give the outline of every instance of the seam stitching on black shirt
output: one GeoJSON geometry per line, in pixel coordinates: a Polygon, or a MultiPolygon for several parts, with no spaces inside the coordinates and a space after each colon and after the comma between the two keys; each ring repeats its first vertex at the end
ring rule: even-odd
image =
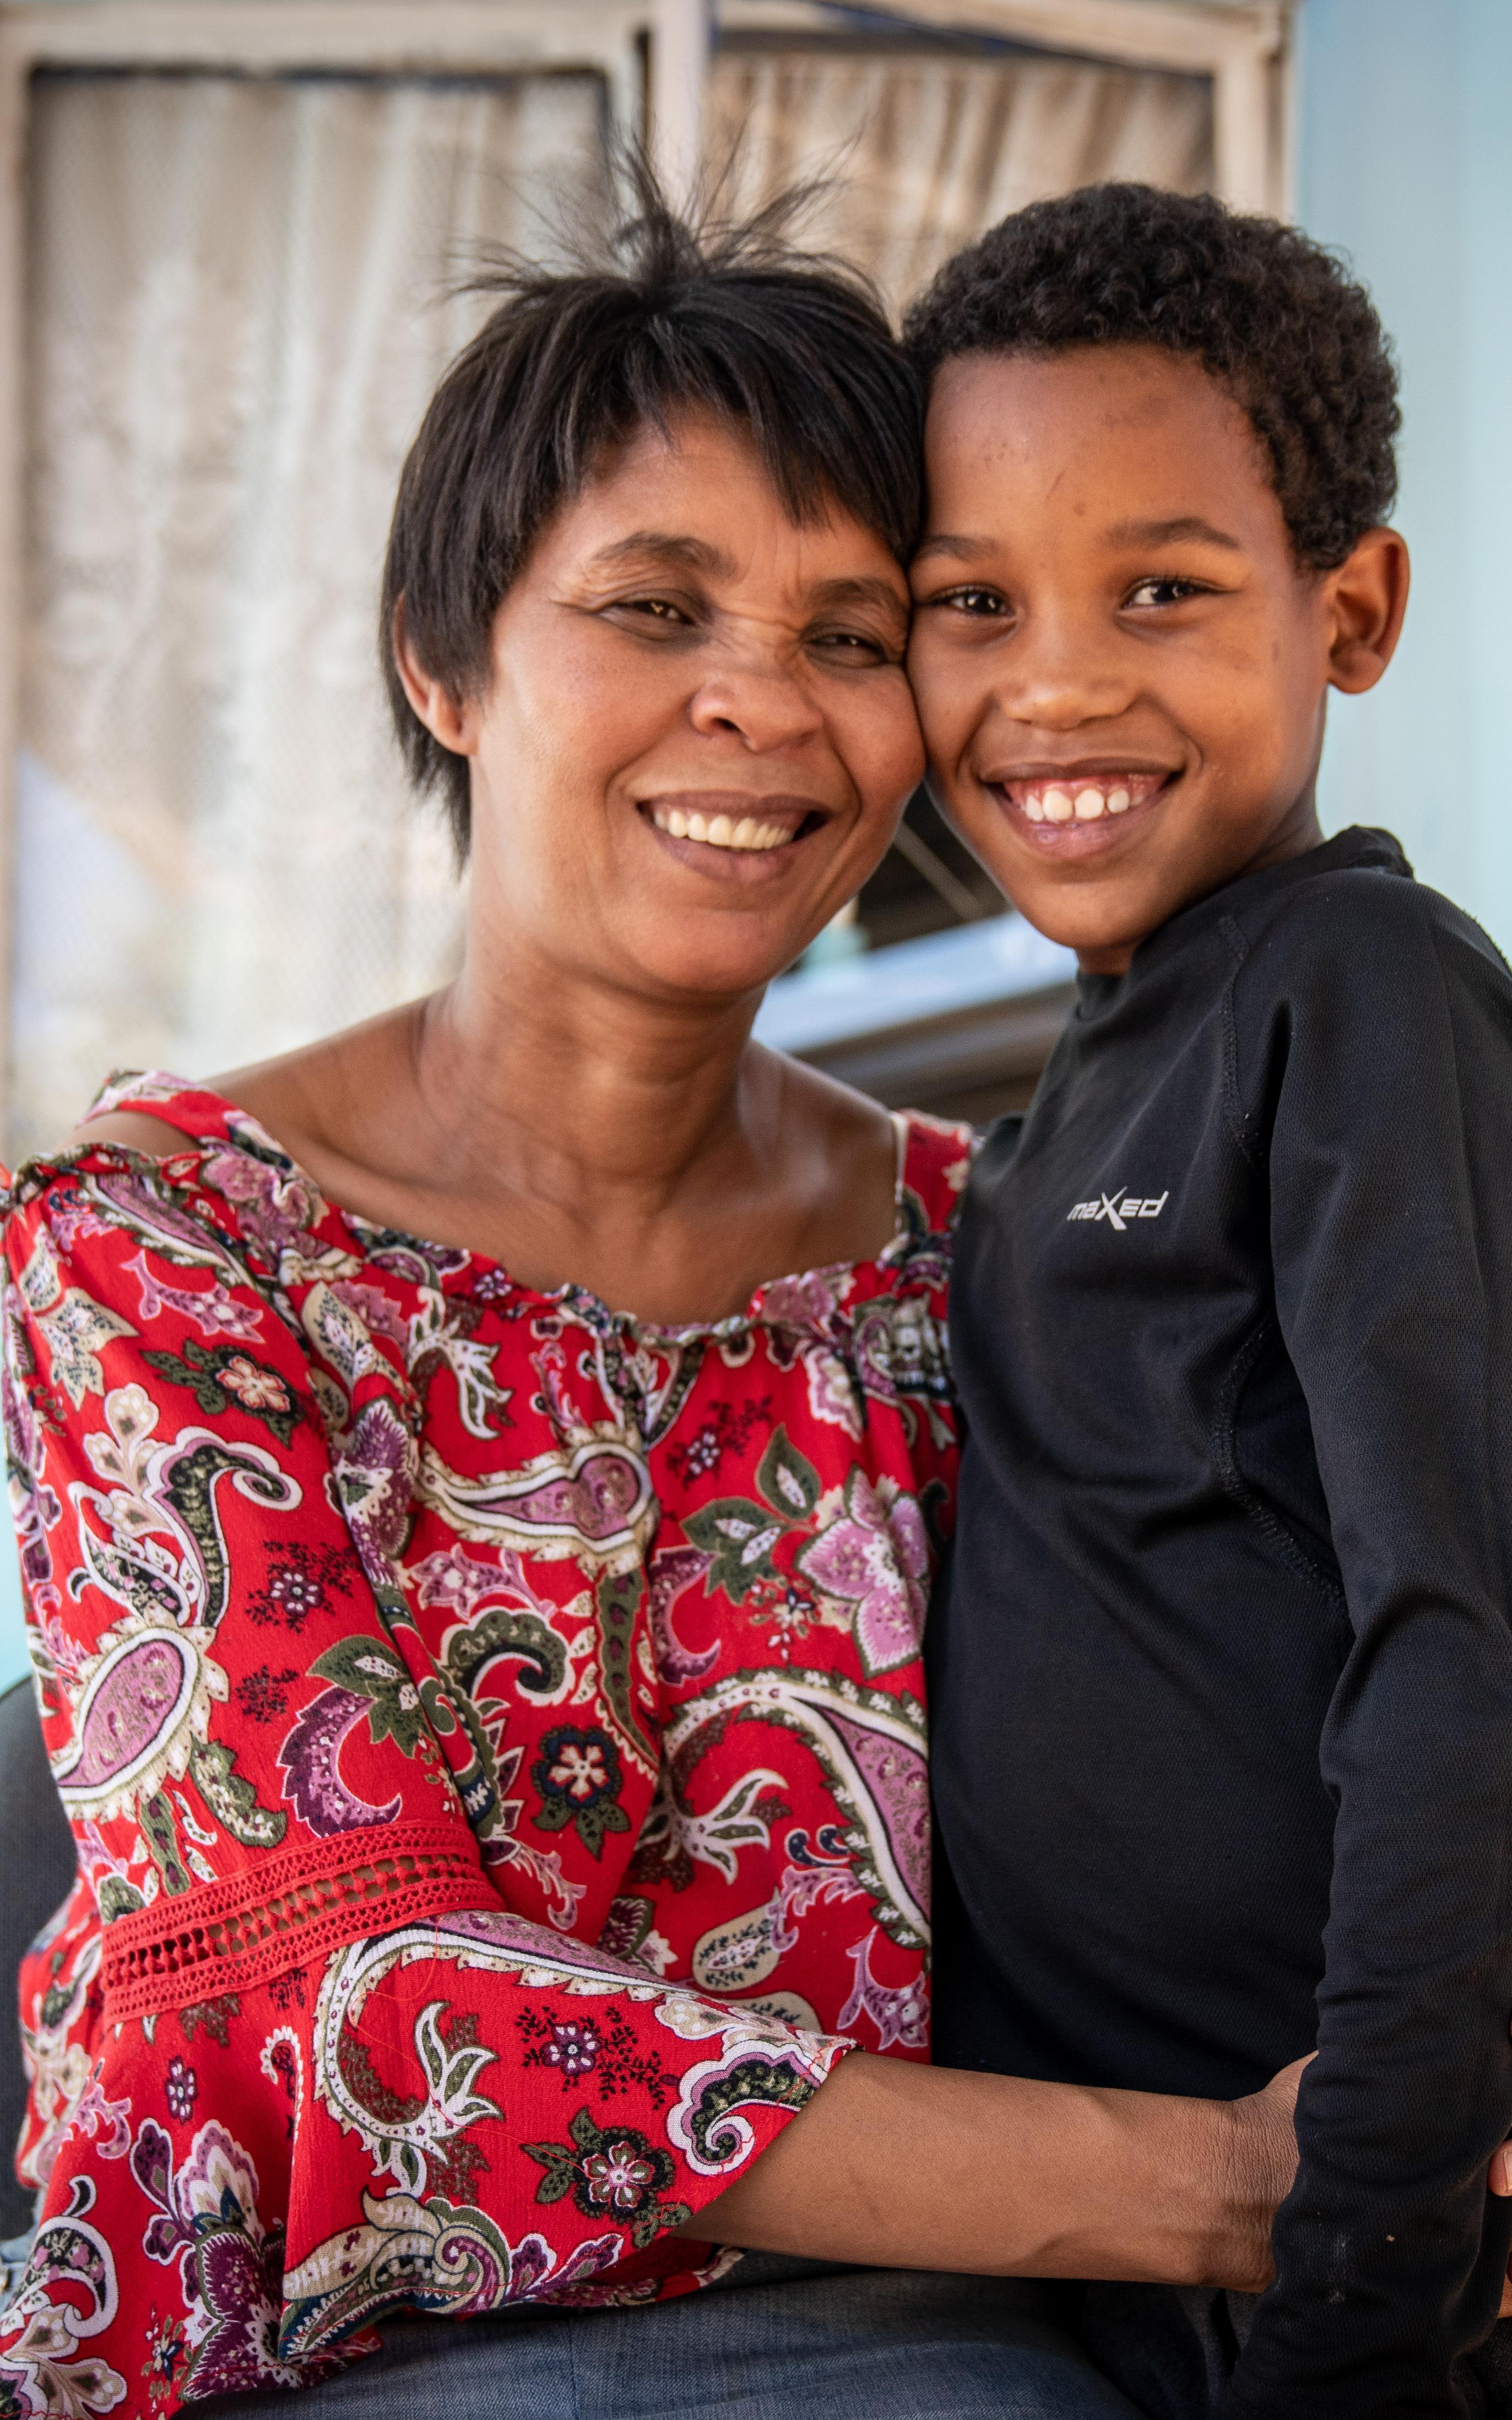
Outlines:
{"type": "Polygon", "coordinates": [[[1246,1131],[1248,1124],[1241,1096],[1238,1070],[1237,1025],[1234,994],[1238,975],[1249,955],[1248,942],[1232,916],[1223,916],[1217,928],[1235,961],[1222,997],[1224,1109],[1231,1138],[1250,1167],[1262,1168],[1265,1156],[1246,1131]]]}
{"type": "Polygon", "coordinates": [[[1279,1333],[1273,1311],[1264,1315],[1240,1347],[1219,1388],[1210,1435],[1211,1451],[1221,1485],[1268,1541],[1299,1575],[1323,1592],[1332,1610],[1344,1614],[1348,1606],[1343,1589],[1314,1559],[1246,1481],[1239,1465],[1237,1450],[1237,1410],[1243,1386],[1266,1345],[1279,1333]]]}

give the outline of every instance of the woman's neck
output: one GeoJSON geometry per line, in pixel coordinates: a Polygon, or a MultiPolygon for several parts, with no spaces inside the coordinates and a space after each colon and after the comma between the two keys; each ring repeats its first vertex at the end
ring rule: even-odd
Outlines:
{"type": "Polygon", "coordinates": [[[652,1216],[702,1182],[728,1182],[742,1161],[762,1158],[772,1149],[772,1062],[748,1040],[761,994],[717,1004],[655,1001],[607,982],[566,981],[559,970],[514,949],[469,960],[455,983],[414,1011],[409,1044],[413,1094],[424,1137],[417,1175],[440,1153],[452,1175],[483,1191],[501,1183],[569,1207],[609,1194],[622,1211],[640,1202],[652,1216]]]}
{"type": "Polygon", "coordinates": [[[496,941],[444,991],[307,1049],[224,1078],[224,1087],[309,1171],[331,1200],[375,1221],[487,1255],[530,1285],[584,1284],[617,1307],[671,1324],[729,1314],[765,1279],[801,1267],[872,1255],[892,1231],[892,1141],[887,1121],[872,1105],[750,1042],[758,994],[721,1003],[665,1003],[539,964],[527,945],[500,950],[496,941]]]}

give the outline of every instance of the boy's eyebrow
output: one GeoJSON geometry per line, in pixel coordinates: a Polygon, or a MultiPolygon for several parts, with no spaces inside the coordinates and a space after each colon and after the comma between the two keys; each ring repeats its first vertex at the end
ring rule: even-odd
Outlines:
{"type": "Polygon", "coordinates": [[[916,550],[913,560],[917,562],[932,555],[941,555],[967,561],[992,551],[993,540],[987,536],[973,537],[939,533],[925,538],[916,550]]]}
{"type": "MultiPolygon", "coordinates": [[[[1161,520],[1123,521],[1106,532],[1107,542],[1117,545],[1159,545],[1188,541],[1203,542],[1234,551],[1242,551],[1242,542],[1196,514],[1161,520]]],[[[977,536],[942,533],[930,535],[919,544],[913,559],[915,564],[935,555],[969,562],[993,551],[994,541],[989,535],[977,536]]]]}
{"type": "Polygon", "coordinates": [[[1108,539],[1115,544],[1158,545],[1184,541],[1198,541],[1237,551],[1242,551],[1241,542],[1199,516],[1188,515],[1156,520],[1130,520],[1119,523],[1107,532],[1108,539]]]}

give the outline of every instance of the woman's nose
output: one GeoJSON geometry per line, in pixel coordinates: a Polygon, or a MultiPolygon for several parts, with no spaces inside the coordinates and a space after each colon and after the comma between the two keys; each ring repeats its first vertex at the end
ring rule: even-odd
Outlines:
{"type": "Polygon", "coordinates": [[[749,659],[740,663],[726,663],[704,678],[690,704],[690,718],[696,730],[708,736],[735,735],[749,749],[763,751],[802,742],[822,728],[824,718],[795,667],[777,661],[749,659]]]}

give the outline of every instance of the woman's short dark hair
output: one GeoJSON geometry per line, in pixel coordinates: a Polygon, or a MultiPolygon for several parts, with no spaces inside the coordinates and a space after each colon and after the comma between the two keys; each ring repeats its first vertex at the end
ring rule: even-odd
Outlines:
{"type": "Polygon", "coordinates": [[[649,426],[663,431],[685,411],[712,411],[747,430],[787,511],[800,524],[837,505],[881,537],[901,562],[910,555],[922,516],[922,387],[867,281],[835,261],[805,254],[784,240],[791,206],[779,206],[742,225],[698,225],[671,211],[642,166],[630,164],[634,210],[566,275],[510,258],[474,283],[505,298],[450,367],[432,399],[401,474],[382,582],[380,652],[395,729],[413,785],[441,792],[460,860],[469,848],[469,761],[440,745],[409,707],[393,659],[396,613],[417,662],[456,697],[476,696],[486,688],[493,617],[548,519],[577,493],[607,452],[649,426]]]}
{"type": "Polygon", "coordinates": [[[1339,565],[1368,528],[1386,520],[1396,497],[1395,442],[1400,425],[1395,360],[1368,294],[1335,256],[1296,229],[1266,218],[1234,213],[1211,195],[1187,196],[1132,183],[1109,182],[1026,207],[948,262],[905,317],[904,342],[926,379],[955,356],[985,352],[1052,355],[1083,347],[1149,345],[1196,361],[1227,388],[1246,412],[1261,442],[1299,565],[1318,570],[1339,565]]]}

